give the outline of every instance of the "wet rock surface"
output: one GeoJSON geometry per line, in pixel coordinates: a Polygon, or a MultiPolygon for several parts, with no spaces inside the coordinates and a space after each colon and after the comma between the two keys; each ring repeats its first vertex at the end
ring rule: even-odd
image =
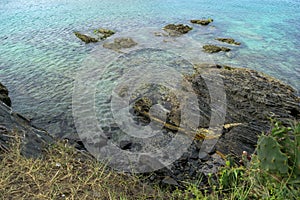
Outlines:
{"type": "Polygon", "coordinates": [[[240,45],[241,43],[234,40],[235,39],[229,38],[217,38],[215,39],[221,42],[224,42],[229,44],[240,45]]]}
{"type": "Polygon", "coordinates": [[[169,33],[170,36],[179,36],[183,34],[185,34],[192,30],[193,28],[187,25],[181,24],[169,24],[167,25],[162,29],[169,33]]]}
{"type": "Polygon", "coordinates": [[[210,53],[217,53],[221,51],[228,52],[231,50],[230,48],[217,46],[215,45],[204,45],[203,48],[205,52],[210,53]]]}
{"type": "Polygon", "coordinates": [[[211,23],[212,21],[213,23],[213,19],[209,18],[207,19],[194,20],[190,20],[191,23],[196,24],[202,25],[205,26],[211,23]]]}
{"type": "MultiPolygon", "coordinates": [[[[44,147],[55,142],[55,140],[45,131],[37,128],[31,125],[29,120],[17,113],[13,112],[11,108],[2,102],[2,98],[1,96],[0,107],[0,151],[8,151],[12,141],[18,136],[21,140],[21,154],[27,157],[34,157],[34,158],[42,156],[42,151],[44,147]]],[[[6,100],[10,98],[7,96],[3,99],[6,100]]],[[[4,86],[1,83],[2,89],[4,86]]]]}
{"type": "Polygon", "coordinates": [[[8,95],[9,93],[6,87],[0,83],[0,101],[4,102],[6,105],[10,107],[11,105],[11,101],[8,95]]]}

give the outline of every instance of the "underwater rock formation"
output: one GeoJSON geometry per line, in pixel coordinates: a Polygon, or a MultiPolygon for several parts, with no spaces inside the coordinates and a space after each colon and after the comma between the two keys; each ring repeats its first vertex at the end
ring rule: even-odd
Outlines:
{"type": "Polygon", "coordinates": [[[108,42],[103,44],[103,47],[109,49],[111,49],[117,51],[123,48],[130,48],[138,44],[131,38],[115,38],[114,41],[115,42],[109,43],[108,42]]]}
{"type": "Polygon", "coordinates": [[[183,34],[185,34],[192,30],[193,28],[187,25],[181,24],[170,24],[166,25],[163,29],[164,30],[170,34],[170,36],[179,36],[183,34]]]}

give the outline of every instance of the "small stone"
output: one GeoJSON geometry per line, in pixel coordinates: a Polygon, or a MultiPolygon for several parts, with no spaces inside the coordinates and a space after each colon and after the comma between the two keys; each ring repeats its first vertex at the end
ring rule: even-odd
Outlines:
{"type": "Polygon", "coordinates": [[[123,150],[126,150],[131,149],[132,145],[132,142],[127,140],[123,140],[125,141],[121,141],[119,146],[121,146],[119,147],[123,150]]]}
{"type": "Polygon", "coordinates": [[[198,156],[198,158],[202,160],[203,161],[207,161],[209,159],[209,155],[205,152],[200,152],[198,156]]]}
{"type": "Polygon", "coordinates": [[[61,164],[60,163],[56,163],[55,167],[56,166],[57,167],[61,167],[61,164]]]}
{"type": "Polygon", "coordinates": [[[179,185],[177,181],[172,178],[168,176],[166,177],[162,180],[162,183],[167,185],[178,186],[179,185]]]}
{"type": "Polygon", "coordinates": [[[196,151],[193,151],[190,157],[190,158],[195,160],[199,158],[199,152],[195,150],[196,151]]]}
{"type": "Polygon", "coordinates": [[[149,179],[150,181],[154,181],[155,179],[155,175],[151,175],[149,179]]]}

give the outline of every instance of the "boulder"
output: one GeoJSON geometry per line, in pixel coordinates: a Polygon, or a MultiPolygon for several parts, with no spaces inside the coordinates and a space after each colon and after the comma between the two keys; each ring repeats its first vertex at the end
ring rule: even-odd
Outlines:
{"type": "Polygon", "coordinates": [[[172,36],[177,36],[188,33],[188,32],[192,30],[193,28],[187,25],[181,24],[170,24],[166,25],[163,29],[164,30],[170,34],[172,36]]]}
{"type": "Polygon", "coordinates": [[[10,107],[11,105],[11,101],[8,95],[9,93],[6,87],[0,83],[0,101],[4,102],[6,105],[10,107]]]}
{"type": "Polygon", "coordinates": [[[190,20],[191,23],[202,25],[206,26],[207,25],[211,23],[212,21],[213,23],[213,19],[209,18],[207,19],[194,20],[190,20]]]}
{"type": "Polygon", "coordinates": [[[86,43],[93,43],[98,42],[98,39],[92,37],[78,32],[74,32],[75,36],[79,38],[81,40],[86,43]]]}
{"type": "Polygon", "coordinates": [[[242,44],[240,42],[236,42],[234,39],[230,38],[216,38],[216,40],[230,44],[238,45],[242,44]]]}
{"type": "Polygon", "coordinates": [[[203,48],[205,52],[210,53],[217,53],[221,51],[227,52],[231,50],[230,48],[225,47],[221,47],[214,45],[204,45],[203,48]]]}

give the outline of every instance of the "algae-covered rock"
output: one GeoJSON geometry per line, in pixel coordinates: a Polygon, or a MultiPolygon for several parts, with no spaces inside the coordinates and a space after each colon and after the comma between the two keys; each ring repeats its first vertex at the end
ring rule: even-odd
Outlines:
{"type": "Polygon", "coordinates": [[[0,101],[4,102],[6,105],[10,107],[11,105],[11,101],[8,95],[9,93],[6,87],[0,83],[0,101]]]}
{"type": "Polygon", "coordinates": [[[100,33],[102,36],[101,35],[100,39],[103,40],[113,35],[114,33],[115,35],[115,31],[107,29],[101,28],[97,30],[95,30],[96,33],[100,33]]]}
{"type": "Polygon", "coordinates": [[[239,45],[242,43],[238,42],[231,38],[216,38],[216,40],[230,44],[239,45]]]}
{"type": "Polygon", "coordinates": [[[227,52],[231,50],[230,48],[225,47],[221,47],[214,45],[204,45],[203,48],[205,52],[210,53],[216,53],[222,51],[227,52]]]}
{"type": "Polygon", "coordinates": [[[202,25],[206,26],[207,25],[211,23],[212,21],[213,23],[213,19],[209,18],[207,19],[194,20],[190,20],[191,23],[202,25]]]}
{"type": "Polygon", "coordinates": [[[81,40],[86,43],[93,43],[98,42],[98,39],[92,37],[78,32],[74,32],[75,36],[79,38],[81,40]]]}
{"type": "Polygon", "coordinates": [[[103,44],[103,47],[106,48],[115,50],[119,50],[123,48],[129,48],[133,47],[138,44],[131,38],[115,38],[114,41],[115,42],[109,43],[108,42],[103,44]]]}
{"type": "Polygon", "coordinates": [[[193,28],[187,25],[181,24],[170,24],[166,25],[163,29],[164,30],[170,34],[172,36],[178,36],[182,34],[185,34],[192,30],[193,28]]]}

